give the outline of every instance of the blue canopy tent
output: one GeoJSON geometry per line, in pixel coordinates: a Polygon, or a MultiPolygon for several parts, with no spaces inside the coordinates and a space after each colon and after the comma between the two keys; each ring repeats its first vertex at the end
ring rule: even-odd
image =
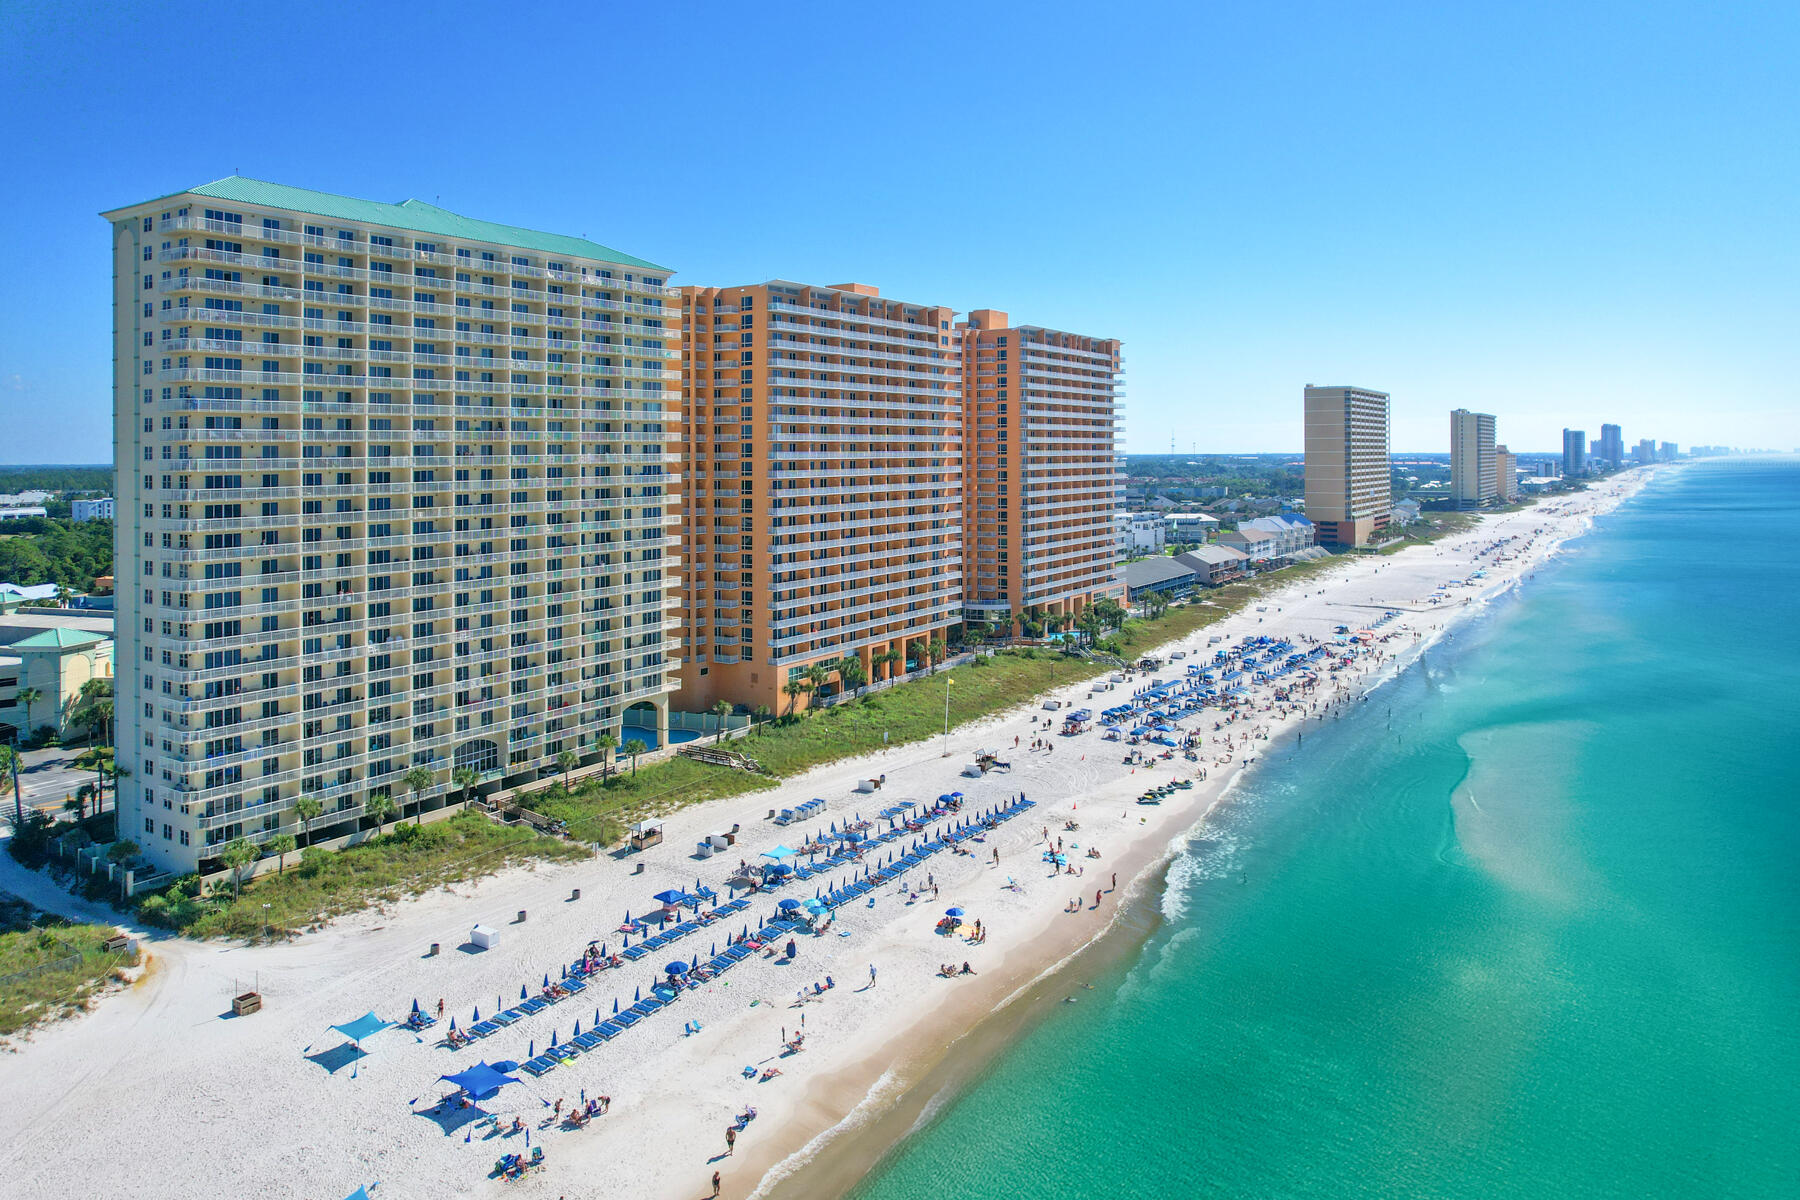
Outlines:
{"type": "Polygon", "coordinates": [[[653,898],[668,908],[681,904],[686,898],[686,893],[679,889],[669,889],[655,894],[653,898]]]}
{"type": "Polygon", "coordinates": [[[762,857],[769,858],[779,862],[784,859],[794,857],[797,852],[783,845],[779,845],[770,851],[764,853],[762,857]]]}
{"type": "Polygon", "coordinates": [[[371,1184],[360,1186],[345,1199],[347,1200],[372,1200],[368,1188],[380,1186],[377,1184],[371,1184]]]}
{"type": "Polygon", "coordinates": [[[362,1016],[344,1024],[330,1026],[332,1029],[342,1034],[350,1041],[357,1044],[359,1048],[362,1040],[380,1031],[394,1027],[393,1023],[384,1021],[376,1017],[371,1011],[362,1016]]]}
{"type": "Polygon", "coordinates": [[[474,1100],[484,1100],[496,1094],[503,1086],[523,1082],[514,1076],[500,1070],[483,1061],[458,1073],[442,1075],[439,1079],[449,1082],[465,1091],[474,1100]]]}

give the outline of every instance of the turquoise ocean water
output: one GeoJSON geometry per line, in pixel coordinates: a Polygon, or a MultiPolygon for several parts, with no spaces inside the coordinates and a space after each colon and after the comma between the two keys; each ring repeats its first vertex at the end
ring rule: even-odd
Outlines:
{"type": "Polygon", "coordinates": [[[1800,459],[1701,463],[1663,477],[1347,717],[1276,753],[1171,868],[1161,921],[1138,955],[1058,1004],[885,1158],[854,1193],[857,1200],[1132,1197],[1709,1198],[1800,1196],[1800,511],[1800,459]]]}

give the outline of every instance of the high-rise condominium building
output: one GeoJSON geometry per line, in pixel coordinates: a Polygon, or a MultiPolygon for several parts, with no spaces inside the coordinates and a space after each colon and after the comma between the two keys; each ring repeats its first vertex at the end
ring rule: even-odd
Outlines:
{"type": "Polygon", "coordinates": [[[1663,441],[1659,445],[1658,458],[1662,461],[1672,461],[1678,457],[1679,453],[1677,442],[1663,441]]]}
{"type": "Polygon", "coordinates": [[[1494,415],[1458,409],[1451,412],[1451,492],[1460,507],[1475,507],[1493,500],[1500,494],[1496,448],[1496,424],[1494,415]]]}
{"type": "Polygon", "coordinates": [[[1390,506],[1390,410],[1388,394],[1354,387],[1315,387],[1307,384],[1304,394],[1305,426],[1305,486],[1307,517],[1314,523],[1320,544],[1353,546],[1367,543],[1373,534],[1387,526],[1390,506]]]}
{"type": "Polygon", "coordinates": [[[1587,452],[1585,431],[1565,428],[1562,432],[1562,472],[1565,477],[1577,477],[1586,473],[1586,464],[1587,452]]]}
{"type": "Polygon", "coordinates": [[[629,726],[666,728],[671,504],[668,456],[677,414],[665,391],[679,344],[666,270],[583,239],[470,219],[421,202],[377,203],[240,178],[109,211],[114,247],[118,760],[127,770],[119,828],[161,866],[180,871],[216,861],[225,842],[303,830],[294,805],[304,795],[324,806],[305,831],[319,844],[355,833],[371,795],[385,792],[406,814],[441,812],[463,793],[452,771],[469,767],[488,779],[532,779],[564,750],[596,759],[596,737],[629,726]],[[403,781],[415,766],[431,777],[421,793],[403,781]]]}
{"type": "Polygon", "coordinates": [[[690,474],[682,541],[689,563],[683,613],[690,650],[682,666],[682,708],[704,709],[719,700],[783,713],[854,685],[857,674],[874,681],[926,664],[932,647],[962,618],[962,362],[951,308],[890,300],[866,285],[817,286],[779,281],[750,286],[683,289],[687,350],[683,363],[687,434],[682,453],[690,474]],[[848,681],[836,666],[848,658],[857,662],[848,681]]]}
{"type": "Polygon", "coordinates": [[[963,579],[968,618],[1010,626],[1013,617],[1035,609],[1050,614],[1076,614],[1103,597],[1124,601],[1123,553],[1114,516],[1122,502],[1123,479],[1117,443],[1121,361],[1119,341],[1009,324],[1006,312],[974,310],[962,326],[964,546],[963,579]]]}
{"type": "Polygon", "coordinates": [[[1653,464],[1657,459],[1656,444],[1655,439],[1641,439],[1635,448],[1634,455],[1635,461],[1641,465],[1653,464]]]}
{"type": "Polygon", "coordinates": [[[1495,465],[1497,481],[1497,496],[1503,503],[1517,500],[1519,495],[1518,482],[1518,465],[1516,456],[1511,453],[1505,445],[1496,445],[1495,450],[1495,465]]]}
{"type": "Polygon", "coordinates": [[[1625,458],[1625,451],[1621,426],[1614,424],[1603,424],[1596,448],[1596,458],[1609,468],[1617,469],[1623,465],[1625,458]]]}

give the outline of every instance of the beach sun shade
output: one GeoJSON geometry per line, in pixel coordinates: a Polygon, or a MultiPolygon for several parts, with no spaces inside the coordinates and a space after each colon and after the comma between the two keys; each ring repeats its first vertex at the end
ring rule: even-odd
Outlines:
{"type": "Polygon", "coordinates": [[[373,1034],[392,1027],[392,1023],[381,1020],[371,1012],[344,1024],[330,1026],[336,1031],[342,1034],[351,1041],[357,1043],[373,1034]]]}
{"type": "Polygon", "coordinates": [[[672,975],[681,975],[687,973],[689,969],[688,965],[682,961],[676,960],[665,965],[665,973],[672,975]]]}
{"type": "Polygon", "coordinates": [[[449,1082],[467,1092],[473,1100],[481,1100],[491,1097],[507,1084],[520,1083],[519,1079],[483,1061],[461,1072],[440,1076],[441,1080],[449,1082]]]}
{"type": "Polygon", "coordinates": [[[780,901],[777,906],[780,910],[787,911],[791,911],[801,907],[800,902],[792,898],[788,898],[780,901]]]}
{"type": "Polygon", "coordinates": [[[779,845],[770,851],[764,853],[763,857],[778,861],[795,856],[796,852],[784,845],[779,845]]]}
{"type": "Polygon", "coordinates": [[[673,906],[682,902],[685,897],[685,893],[678,889],[670,889],[655,894],[652,898],[667,906],[673,906]]]}
{"type": "Polygon", "coordinates": [[[952,907],[946,910],[946,916],[959,917],[964,916],[964,910],[960,907],[952,907]]]}

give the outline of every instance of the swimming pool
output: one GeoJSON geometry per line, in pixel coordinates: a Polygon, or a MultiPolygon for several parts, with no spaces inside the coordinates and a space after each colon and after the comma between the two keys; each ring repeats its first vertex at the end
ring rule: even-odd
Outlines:
{"type": "MultiPolygon", "coordinates": [[[[656,728],[630,724],[626,724],[621,727],[620,746],[634,739],[642,740],[651,751],[660,746],[656,728]]],[[[696,740],[700,736],[696,731],[676,729],[670,732],[670,743],[677,745],[696,740]]]]}

